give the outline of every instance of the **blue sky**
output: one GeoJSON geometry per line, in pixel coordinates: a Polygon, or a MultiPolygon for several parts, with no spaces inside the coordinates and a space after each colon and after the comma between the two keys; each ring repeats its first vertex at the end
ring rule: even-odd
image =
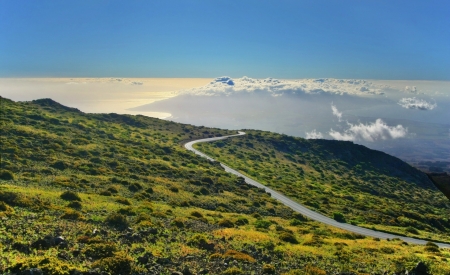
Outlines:
{"type": "Polygon", "coordinates": [[[245,75],[257,78],[273,77],[280,78],[349,78],[450,80],[450,3],[446,1],[345,1],[320,1],[209,1],[33,1],[0,1],[0,77],[215,77],[223,75],[238,77],[245,75]]]}

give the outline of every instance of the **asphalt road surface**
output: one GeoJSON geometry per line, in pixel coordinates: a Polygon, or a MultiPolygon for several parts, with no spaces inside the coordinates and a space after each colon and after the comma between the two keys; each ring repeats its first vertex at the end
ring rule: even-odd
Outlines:
{"type": "MultiPolygon", "coordinates": [[[[425,240],[407,237],[382,232],[360,227],[345,223],[341,223],[334,220],[321,214],[311,210],[281,194],[246,176],[233,169],[228,166],[221,163],[221,166],[228,172],[244,178],[247,183],[264,189],[275,199],[299,213],[313,220],[317,221],[352,232],[367,236],[383,239],[399,238],[409,243],[420,244],[425,244],[429,241],[425,240]]],[[[215,161],[214,159],[199,151],[193,148],[193,144],[204,142],[211,142],[238,136],[245,135],[245,132],[238,132],[238,134],[220,137],[202,139],[191,141],[185,144],[185,148],[192,151],[196,154],[206,158],[211,161],[215,161]]],[[[440,248],[450,248],[450,244],[436,243],[440,248]]]]}

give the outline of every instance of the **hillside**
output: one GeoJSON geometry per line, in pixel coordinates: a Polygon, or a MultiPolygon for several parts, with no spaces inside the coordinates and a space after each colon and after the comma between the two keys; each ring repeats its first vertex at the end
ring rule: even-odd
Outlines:
{"type": "Polygon", "coordinates": [[[330,217],[341,216],[347,222],[361,226],[415,237],[430,238],[449,241],[450,223],[448,219],[450,212],[450,203],[446,198],[433,184],[424,173],[396,158],[379,151],[372,150],[350,142],[323,140],[308,140],[267,132],[250,130],[246,136],[212,143],[203,143],[196,145],[198,149],[256,179],[262,183],[330,217]]]}
{"type": "MultiPolygon", "coordinates": [[[[234,134],[230,131],[175,123],[147,117],[111,114],[87,114],[46,99],[29,102],[15,102],[1,97],[1,133],[0,210],[0,274],[91,274],[323,274],[361,274],[409,271],[423,261],[431,274],[448,274],[450,253],[430,243],[426,246],[410,245],[399,240],[380,240],[353,234],[308,220],[278,203],[262,190],[243,184],[240,179],[227,173],[216,163],[212,163],[185,150],[181,145],[185,141],[198,138],[234,134]]],[[[274,147],[275,161],[271,151],[254,153],[265,144],[256,133],[245,138],[227,141],[212,150],[221,150],[219,158],[225,158],[224,147],[237,142],[235,149],[241,161],[230,153],[226,162],[239,163],[249,155],[253,158],[270,157],[264,164],[268,169],[275,165],[286,168],[294,166],[288,144],[283,140],[274,147]]],[[[436,195],[434,201],[419,207],[435,212],[429,216],[441,222],[446,205],[429,183],[417,177],[417,182],[426,197],[436,195]],[[443,203],[442,210],[438,211],[438,204],[443,203]]],[[[321,188],[322,179],[330,175],[328,171],[320,173],[302,163],[307,184],[321,188]]],[[[345,174],[348,166],[335,166],[336,181],[345,174]]],[[[402,183],[411,176],[401,166],[398,171],[402,183]]],[[[254,163],[249,161],[247,172],[257,176],[254,163]]],[[[443,231],[437,230],[432,237],[445,239],[443,231]]],[[[316,168],[326,169],[327,162],[317,161],[316,168]]],[[[374,175],[381,167],[367,166],[374,175]]],[[[419,205],[425,198],[417,197],[415,201],[419,205]]],[[[317,147],[313,154],[319,154],[322,148],[317,147]]],[[[316,159],[312,154],[308,162],[316,159]]],[[[284,178],[292,174],[279,174],[284,178]]]]}

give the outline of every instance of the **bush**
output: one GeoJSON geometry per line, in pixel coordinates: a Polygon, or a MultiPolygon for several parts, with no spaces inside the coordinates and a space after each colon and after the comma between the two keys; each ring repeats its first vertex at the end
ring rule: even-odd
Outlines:
{"type": "Polygon", "coordinates": [[[117,194],[119,191],[117,187],[115,186],[111,186],[107,188],[107,192],[108,191],[112,193],[117,194]]]}
{"type": "Polygon", "coordinates": [[[412,234],[416,234],[415,235],[419,234],[419,231],[415,228],[411,226],[409,226],[404,230],[407,232],[408,232],[412,234]]]}
{"type": "Polygon", "coordinates": [[[84,219],[81,213],[77,211],[71,209],[67,209],[63,215],[62,214],[61,219],[78,220],[84,219]]]}
{"type": "Polygon", "coordinates": [[[203,218],[203,214],[197,211],[192,211],[190,215],[194,217],[201,218],[203,218]]]}
{"type": "Polygon", "coordinates": [[[270,221],[266,220],[257,220],[254,225],[255,225],[256,228],[260,228],[267,229],[270,227],[271,223],[270,221]]]}
{"type": "Polygon", "coordinates": [[[136,214],[135,210],[131,207],[125,207],[127,208],[122,208],[117,211],[120,215],[121,214],[128,216],[135,216],[136,214]]]}
{"type": "Polygon", "coordinates": [[[249,224],[249,223],[248,219],[243,217],[239,217],[235,223],[236,225],[240,226],[249,224]]]}
{"type": "Polygon", "coordinates": [[[240,268],[236,267],[232,267],[227,269],[221,274],[226,275],[237,275],[244,274],[242,270],[240,268]]]}
{"type": "Polygon", "coordinates": [[[7,170],[2,170],[4,169],[0,170],[0,179],[5,180],[14,180],[14,174],[11,172],[7,170]]]}
{"type": "Polygon", "coordinates": [[[253,263],[257,261],[251,256],[247,254],[233,250],[228,250],[224,253],[223,257],[226,258],[231,258],[238,261],[244,261],[253,263]]]}
{"type": "Polygon", "coordinates": [[[298,242],[294,235],[288,232],[284,232],[279,235],[280,240],[294,244],[297,244],[298,242]]]}
{"type": "Polygon", "coordinates": [[[175,218],[171,223],[171,225],[176,227],[178,228],[182,228],[184,227],[184,223],[183,222],[180,218],[175,218]]]}
{"type": "Polygon", "coordinates": [[[99,194],[103,196],[112,196],[112,193],[111,192],[107,190],[104,190],[99,193],[99,194]]]}
{"type": "Polygon", "coordinates": [[[121,197],[119,197],[115,199],[115,201],[121,204],[126,205],[131,205],[131,203],[128,199],[121,197]]]}
{"type": "Polygon", "coordinates": [[[123,228],[128,227],[128,222],[126,216],[123,215],[118,213],[111,213],[105,220],[105,222],[112,226],[123,228]]]}
{"type": "Polygon", "coordinates": [[[303,223],[299,220],[297,219],[293,219],[291,220],[290,220],[289,224],[292,226],[297,226],[302,224],[303,223]]]}
{"type": "Polygon", "coordinates": [[[439,246],[432,242],[427,242],[425,246],[424,250],[428,252],[440,252],[439,247],[439,246]]]}
{"type": "Polygon", "coordinates": [[[379,250],[382,252],[386,254],[394,254],[395,252],[395,250],[393,248],[389,247],[383,247],[379,250]]]}
{"type": "Polygon", "coordinates": [[[82,204],[78,201],[71,201],[67,206],[70,208],[76,209],[80,210],[82,208],[82,204]]]}
{"type": "Polygon", "coordinates": [[[276,270],[274,266],[270,264],[264,264],[262,268],[263,275],[264,274],[275,274],[276,272],[276,270]]]}
{"type": "Polygon", "coordinates": [[[75,192],[71,191],[64,191],[60,196],[61,199],[69,201],[81,201],[81,199],[79,195],[75,192]]]}
{"type": "Polygon", "coordinates": [[[92,264],[93,269],[94,268],[98,268],[102,271],[108,272],[108,273],[112,275],[116,275],[131,274],[132,270],[132,266],[133,260],[130,256],[127,255],[123,252],[118,252],[112,257],[108,257],[97,261],[92,264]]]}
{"type": "Polygon", "coordinates": [[[231,221],[227,219],[224,219],[220,221],[219,220],[218,225],[223,227],[230,228],[234,227],[234,223],[231,221]]]}
{"type": "Polygon", "coordinates": [[[92,243],[86,246],[82,251],[82,252],[86,257],[90,257],[94,259],[98,259],[102,258],[111,257],[115,254],[114,253],[118,251],[118,249],[115,243],[109,242],[105,242],[107,243],[92,243]]]}
{"type": "Polygon", "coordinates": [[[333,219],[339,222],[344,223],[346,222],[345,218],[343,214],[339,212],[335,212],[334,214],[333,212],[333,219]]]}

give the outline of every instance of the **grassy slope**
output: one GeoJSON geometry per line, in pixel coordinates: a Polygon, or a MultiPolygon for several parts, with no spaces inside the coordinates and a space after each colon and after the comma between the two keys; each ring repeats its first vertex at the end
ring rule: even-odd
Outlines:
{"type": "Polygon", "coordinates": [[[181,141],[205,136],[230,134],[230,131],[185,125],[141,116],[86,114],[60,105],[50,100],[17,103],[1,98],[0,242],[0,273],[38,267],[48,274],[68,274],[76,270],[84,272],[96,268],[115,274],[165,274],[188,267],[194,273],[207,269],[212,275],[239,270],[246,274],[270,273],[274,268],[276,275],[291,270],[289,274],[321,274],[339,271],[352,271],[360,273],[395,271],[411,267],[420,260],[427,262],[435,274],[444,274],[450,270],[446,262],[450,252],[430,247],[407,245],[398,240],[382,241],[351,234],[310,221],[306,221],[272,199],[261,190],[239,183],[237,178],[224,172],[221,168],[185,150],[179,145],[181,141]],[[60,195],[69,190],[79,195],[80,203],[64,199],[60,195]],[[62,236],[65,240],[58,246],[54,241],[56,236],[62,236]]]}
{"type": "Polygon", "coordinates": [[[449,202],[441,192],[437,190],[425,174],[398,159],[378,151],[371,150],[366,147],[347,142],[320,140],[308,140],[260,131],[248,131],[248,135],[233,139],[212,143],[202,143],[197,145],[199,149],[220,160],[311,208],[332,217],[338,212],[343,214],[347,222],[358,225],[416,237],[429,238],[450,242],[450,223],[448,219],[450,212],[449,202]]]}

